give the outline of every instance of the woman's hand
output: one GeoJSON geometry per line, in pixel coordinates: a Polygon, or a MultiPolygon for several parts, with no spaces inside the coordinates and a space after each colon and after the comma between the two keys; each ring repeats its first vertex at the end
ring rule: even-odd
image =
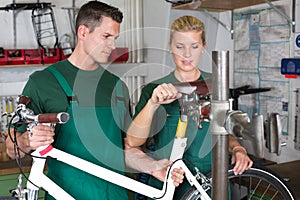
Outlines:
{"type": "MultiPolygon", "coordinates": [[[[164,182],[167,174],[167,168],[172,165],[172,164],[173,163],[166,159],[161,159],[163,160],[159,160],[155,161],[158,162],[155,164],[158,168],[158,170],[155,170],[151,172],[151,175],[158,179],[159,180],[163,182],[164,182]],[[158,167],[159,165],[161,167],[158,167]]],[[[174,168],[171,172],[171,177],[173,181],[173,183],[176,187],[180,185],[183,181],[184,177],[184,173],[183,169],[179,168],[174,168]]]]}
{"type": "Polygon", "coordinates": [[[246,170],[250,168],[253,164],[253,162],[249,157],[245,148],[241,146],[237,146],[233,148],[232,153],[232,157],[231,164],[235,164],[233,170],[235,175],[240,174],[241,174],[246,170]]]}
{"type": "Polygon", "coordinates": [[[162,84],[157,86],[153,91],[151,98],[151,102],[154,104],[168,104],[181,97],[183,95],[177,91],[177,90],[172,84],[168,83],[169,84],[164,83],[162,84]]]}

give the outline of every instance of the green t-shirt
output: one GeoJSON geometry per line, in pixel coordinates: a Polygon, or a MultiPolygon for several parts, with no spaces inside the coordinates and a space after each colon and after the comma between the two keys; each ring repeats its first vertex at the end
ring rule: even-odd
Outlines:
{"type": "MultiPolygon", "coordinates": [[[[113,160],[120,160],[116,163],[121,166],[117,170],[124,168],[123,145],[123,138],[130,122],[129,96],[127,88],[125,84],[121,82],[122,93],[121,96],[115,93],[116,89],[115,85],[120,79],[100,66],[96,70],[90,71],[83,71],[72,65],[68,60],[64,60],[53,65],[57,71],[61,73],[75,94],[75,98],[81,108],[96,107],[106,109],[112,107],[112,102],[118,97],[122,103],[118,105],[123,107],[116,110],[125,111],[120,118],[122,121],[119,127],[115,127],[114,130],[120,130],[117,132],[103,132],[113,145],[120,149],[120,155],[110,155],[121,159],[110,159],[113,160]]],[[[54,160],[49,160],[49,175],[54,175],[58,172],[56,180],[63,177],[67,177],[68,181],[61,181],[60,184],[70,184],[74,183],[71,190],[61,185],[65,190],[75,192],[71,195],[78,199],[127,199],[127,192],[125,189],[80,171],[59,163],[53,165],[54,160]]],[[[28,96],[31,100],[27,107],[34,111],[35,114],[46,113],[52,113],[65,112],[68,110],[70,103],[69,99],[53,74],[47,70],[44,70],[35,72],[30,76],[22,94],[28,96]]],[[[77,152],[73,154],[80,155],[83,159],[87,158],[94,163],[99,164],[108,165],[109,159],[104,162],[98,161],[81,146],[74,149],[84,150],[83,153],[77,152]]],[[[77,137],[75,140],[72,134],[64,137],[69,140],[60,141],[60,149],[65,150],[61,144],[65,144],[67,150],[72,144],[69,141],[79,141],[78,144],[81,144],[77,137]]],[[[113,118],[100,115],[97,120],[108,122],[105,126],[115,125],[113,118]]],[[[59,132],[60,128],[56,125],[56,131],[55,140],[53,145],[56,146],[57,138],[61,136],[65,132],[59,132]]],[[[100,141],[95,152],[109,152],[109,149],[102,149],[100,141]]],[[[86,134],[91,134],[91,127],[86,127],[86,134]]],[[[82,115],[76,118],[86,120],[87,116],[82,115]]],[[[103,130],[109,130],[104,127],[103,130]]]]}
{"type": "MultiPolygon", "coordinates": [[[[169,158],[170,157],[179,117],[180,117],[178,99],[170,104],[162,105],[159,107],[155,114],[152,122],[150,135],[153,136],[153,140],[149,139],[148,142],[150,141],[155,144],[155,150],[151,153],[155,159],[169,158]]],[[[212,159],[211,151],[212,147],[211,142],[211,136],[209,132],[209,122],[202,122],[202,129],[197,129],[197,125],[193,120],[189,120],[186,135],[188,139],[186,150],[182,159],[189,162],[185,162],[192,172],[194,172],[191,163],[199,168],[202,173],[207,173],[211,171],[211,157],[212,159]]],[[[172,73],[147,85],[143,89],[139,102],[136,107],[135,116],[142,110],[151,96],[154,89],[161,83],[172,83],[179,82],[176,78],[173,71],[172,73]]],[[[184,183],[177,187],[174,195],[174,199],[179,199],[189,187],[189,185],[185,179],[184,183]]],[[[150,176],[149,185],[161,188],[163,184],[158,180],[150,176]]],[[[211,75],[202,71],[199,80],[207,78],[211,75]]]]}

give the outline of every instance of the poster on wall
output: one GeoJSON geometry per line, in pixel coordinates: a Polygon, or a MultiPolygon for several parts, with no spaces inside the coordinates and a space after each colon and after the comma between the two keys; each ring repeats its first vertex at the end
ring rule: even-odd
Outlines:
{"type": "MultiPolygon", "coordinates": [[[[289,110],[290,82],[282,76],[280,71],[281,59],[286,57],[290,57],[290,36],[291,32],[290,27],[287,21],[273,9],[263,9],[261,10],[251,10],[239,13],[235,13],[234,18],[235,35],[234,54],[234,86],[237,87],[244,85],[249,85],[253,88],[272,88],[268,92],[246,95],[239,99],[239,108],[246,112],[251,116],[255,113],[262,114],[265,120],[272,113],[279,113],[282,126],[282,135],[288,135],[289,110]]],[[[297,37],[297,49],[300,57],[300,32],[297,37]]]]}
{"type": "Polygon", "coordinates": [[[295,43],[294,50],[295,48],[294,53],[294,57],[300,58],[300,32],[296,32],[298,33],[295,33],[295,40],[294,45],[295,43]]]}

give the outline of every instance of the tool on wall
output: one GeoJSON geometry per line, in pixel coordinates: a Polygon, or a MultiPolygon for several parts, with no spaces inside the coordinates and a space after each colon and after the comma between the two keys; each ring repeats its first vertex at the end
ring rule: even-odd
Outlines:
{"type": "MultiPolygon", "coordinates": [[[[56,50],[58,46],[58,35],[54,14],[52,8],[49,6],[42,8],[34,8],[32,11],[32,21],[37,42],[39,47],[40,55],[44,54],[46,56],[55,56],[56,54],[56,50]]],[[[42,60],[44,59],[41,56],[42,60]]]]}
{"type": "Polygon", "coordinates": [[[9,4],[4,7],[0,7],[0,10],[6,10],[4,11],[15,10],[31,10],[37,8],[43,8],[51,6],[51,3],[11,3],[13,4],[9,4]]]}
{"type": "Polygon", "coordinates": [[[75,46],[76,42],[76,30],[75,26],[76,22],[76,18],[79,11],[79,7],[76,7],[76,0],[72,0],[72,6],[70,7],[62,7],[62,9],[67,10],[67,11],[69,18],[70,25],[72,33],[71,37],[72,41],[72,46],[75,46]]]}
{"type": "Polygon", "coordinates": [[[14,3],[9,4],[4,7],[0,7],[0,10],[8,11],[12,10],[13,16],[13,28],[14,44],[14,48],[17,48],[17,38],[16,40],[17,35],[17,31],[16,20],[17,16],[21,11],[26,10],[31,10],[35,8],[43,8],[51,6],[51,3],[15,3],[15,1],[12,2],[14,3]]]}

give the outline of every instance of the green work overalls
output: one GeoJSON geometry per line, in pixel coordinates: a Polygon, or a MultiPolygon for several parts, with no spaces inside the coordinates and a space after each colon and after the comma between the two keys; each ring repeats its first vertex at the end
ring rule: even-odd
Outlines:
{"type": "MultiPolygon", "coordinates": [[[[53,66],[46,69],[51,72],[56,78],[70,100],[67,112],[71,115],[68,122],[61,126],[53,146],[56,148],[101,166],[123,174],[124,170],[124,160],[121,130],[117,124],[114,119],[116,108],[115,110],[111,107],[96,107],[80,106],[76,100],[75,95],[65,79],[53,66]]],[[[101,199],[105,200],[112,199],[128,199],[127,194],[127,190],[91,175],[54,159],[49,158],[48,161],[48,176],[76,199],[83,200],[87,200],[91,199],[96,200],[101,199]]],[[[112,98],[113,104],[117,108],[118,101],[112,98]]],[[[51,195],[46,195],[46,199],[52,199],[51,195]]],[[[125,108],[123,107],[119,111],[125,108]]]]}

